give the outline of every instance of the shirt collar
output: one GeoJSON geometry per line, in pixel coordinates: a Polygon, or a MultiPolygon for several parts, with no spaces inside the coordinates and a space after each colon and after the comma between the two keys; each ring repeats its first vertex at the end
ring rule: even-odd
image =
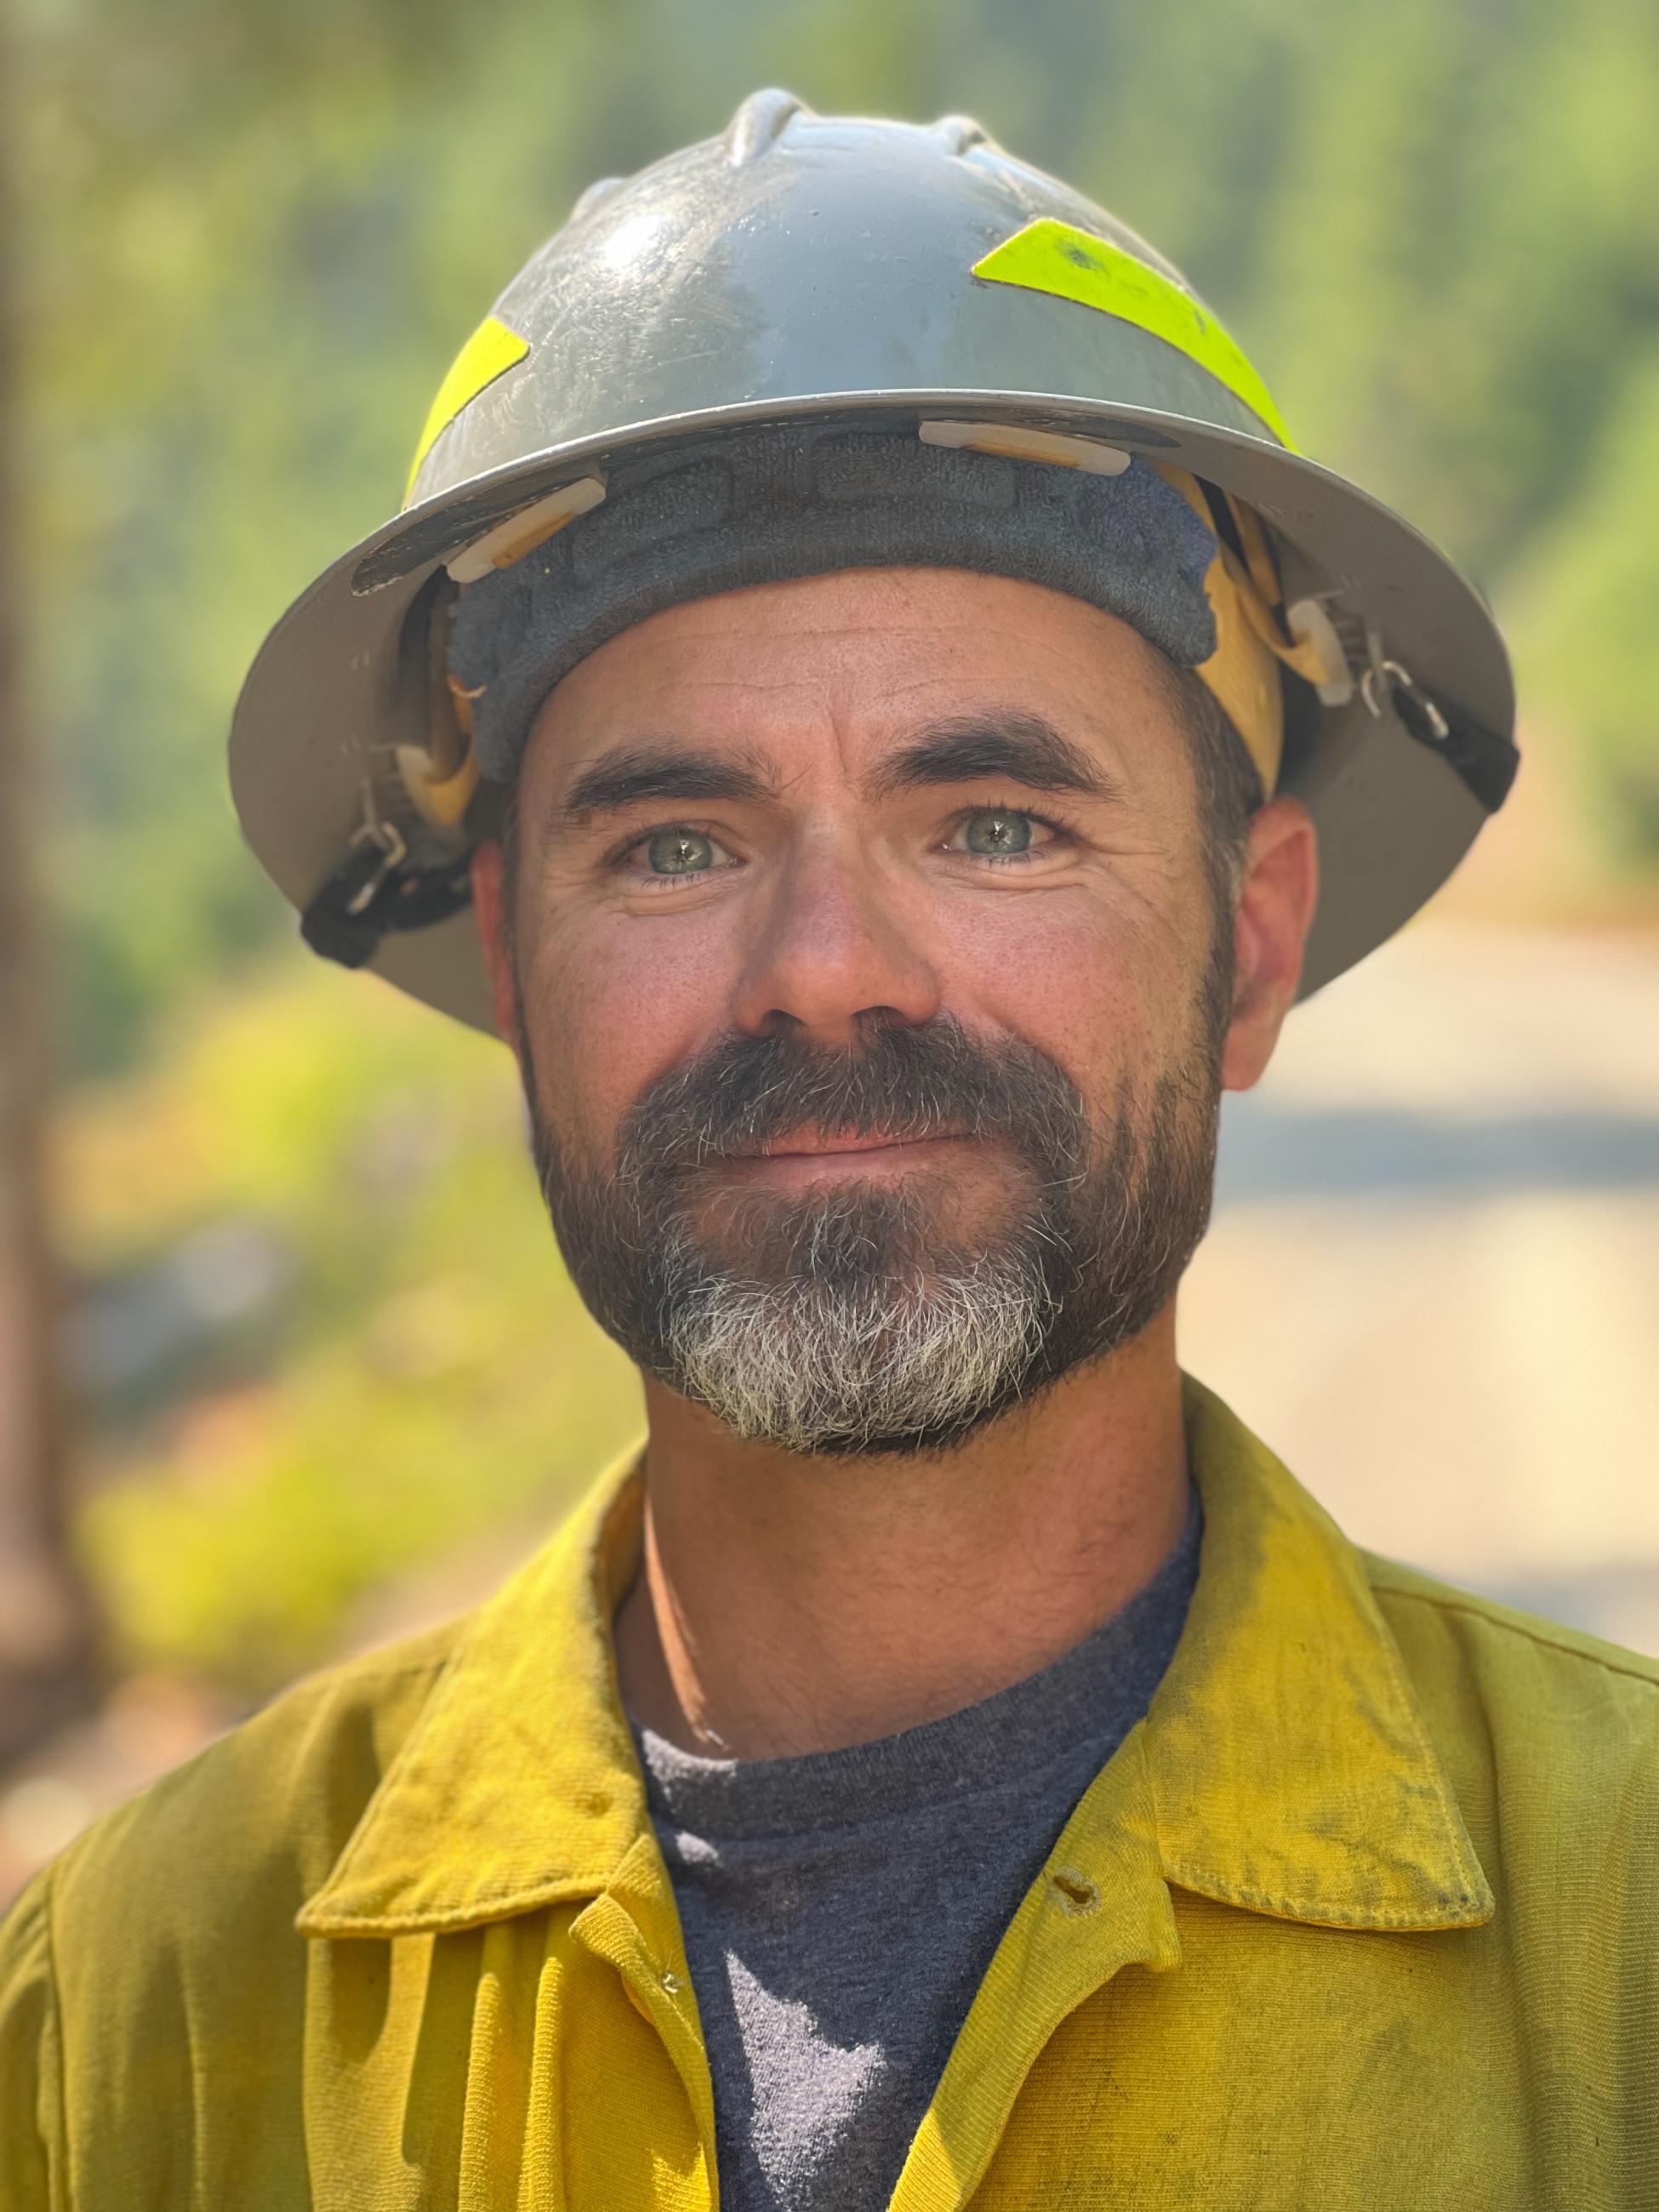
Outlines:
{"type": "MultiPolygon", "coordinates": [[[[1113,1760],[1144,1759],[1153,1851],[1166,1881],[1224,1902],[1283,1917],[1358,1929],[1431,1929],[1476,1925],[1492,1916],[1492,1898],[1357,1552],[1274,1457],[1209,1392],[1187,1384],[1189,1461],[1206,1515],[1200,1578],[1181,1644],[1144,1722],[1113,1760]]],[[[642,1488],[635,1452],[607,1473],[568,1523],[479,1611],[327,1881],[298,1916],[301,1933],[367,1936],[464,1927],[605,1890],[649,1827],[643,1784],[618,1690],[609,1623],[638,1565],[642,1488]]]]}
{"type": "Polygon", "coordinates": [[[642,1522],[641,1454],[636,1448],[610,1468],[555,1537],[471,1618],[445,1670],[324,1886],[302,1909],[296,1923],[304,1935],[366,1936],[466,1927],[608,1888],[631,1848],[648,1829],[643,1781],[620,1698],[611,1620],[638,1565],[642,1522]]]}
{"type": "Polygon", "coordinates": [[[1476,1925],[1492,1917],[1493,1899],[1358,1552],[1284,1467],[1213,1395],[1188,1379],[1186,1402],[1189,1461],[1206,1517],[1199,1579],[1182,1643],[1147,1713],[1143,1736],[1160,1863],[1168,1881],[1228,1903],[1295,1920],[1362,1929],[1425,1929],[1476,1925]]]}

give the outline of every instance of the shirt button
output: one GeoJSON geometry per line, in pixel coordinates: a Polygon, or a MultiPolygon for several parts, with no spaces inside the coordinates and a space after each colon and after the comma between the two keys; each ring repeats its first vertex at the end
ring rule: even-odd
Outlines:
{"type": "Polygon", "coordinates": [[[661,1978],[661,1985],[665,1991],[672,1996],[679,1992],[681,1985],[679,1979],[672,1972],[665,1972],[661,1978]]]}

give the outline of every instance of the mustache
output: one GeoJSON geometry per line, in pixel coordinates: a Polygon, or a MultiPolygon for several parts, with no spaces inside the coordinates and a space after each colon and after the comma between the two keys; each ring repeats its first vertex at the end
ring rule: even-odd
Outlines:
{"type": "Polygon", "coordinates": [[[1091,1127],[1085,1100],[1060,1066],[1035,1048],[1012,1039],[978,1040],[955,1017],[943,1016],[920,1025],[873,1012],[860,1017],[852,1048],[826,1048],[791,1032],[725,1037],[647,1087],[625,1117],[619,1133],[617,1172],[621,1181],[694,1170],[714,1159],[757,1149],[810,1127],[823,1136],[902,1142],[943,1135],[1006,1139],[1024,1156],[1064,1170],[1086,1154],[1091,1127]]]}

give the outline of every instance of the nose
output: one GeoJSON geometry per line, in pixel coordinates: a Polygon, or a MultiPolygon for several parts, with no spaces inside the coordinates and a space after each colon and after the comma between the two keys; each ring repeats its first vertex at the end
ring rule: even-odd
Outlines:
{"type": "Polygon", "coordinates": [[[884,891],[872,866],[833,839],[803,840],[757,918],[757,935],[741,975],[733,1012],[737,1027],[745,1034],[762,1035],[791,1028],[828,1047],[848,1048],[858,1040],[860,1018],[874,1016],[913,1025],[922,1024],[941,1011],[940,981],[935,966],[884,891]]]}

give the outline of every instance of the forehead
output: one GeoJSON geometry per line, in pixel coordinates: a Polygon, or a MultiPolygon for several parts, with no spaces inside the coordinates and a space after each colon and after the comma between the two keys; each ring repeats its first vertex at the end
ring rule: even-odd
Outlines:
{"type": "Polygon", "coordinates": [[[1167,754],[1175,718],[1161,655],[1125,623],[1064,593],[1028,582],[952,569],[897,568],[849,571],[716,594],[662,611],[608,641],[562,679],[538,713],[528,763],[544,774],[579,757],[596,738],[633,734],[725,740],[749,750],[781,750],[817,732],[874,750],[921,724],[967,710],[998,707],[1042,714],[1083,742],[1093,741],[1121,767],[1139,750],[1167,754]]]}

